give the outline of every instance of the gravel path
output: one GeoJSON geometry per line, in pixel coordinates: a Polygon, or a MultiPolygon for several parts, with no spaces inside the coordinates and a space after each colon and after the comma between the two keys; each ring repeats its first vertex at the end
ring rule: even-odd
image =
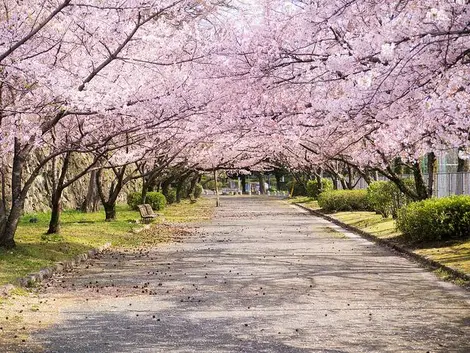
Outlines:
{"type": "Polygon", "coordinates": [[[256,197],[250,198],[224,198],[213,222],[198,226],[194,235],[181,242],[149,251],[132,252],[108,252],[76,270],[48,282],[41,297],[50,304],[41,309],[46,316],[57,310],[56,324],[35,334],[34,341],[42,344],[45,352],[324,352],[470,352],[470,296],[462,290],[438,280],[431,274],[405,259],[355,236],[282,201],[256,197]]]}

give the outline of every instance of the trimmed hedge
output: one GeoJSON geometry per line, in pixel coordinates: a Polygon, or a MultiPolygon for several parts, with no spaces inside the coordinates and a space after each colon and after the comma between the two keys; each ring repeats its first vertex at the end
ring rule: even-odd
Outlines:
{"type": "Polygon", "coordinates": [[[319,205],[323,210],[328,212],[349,211],[362,211],[370,209],[368,204],[367,195],[367,190],[333,190],[324,192],[319,195],[318,200],[319,205]]]}
{"type": "Polygon", "coordinates": [[[454,239],[464,239],[470,237],[470,196],[465,195],[440,198],[434,198],[412,203],[401,209],[398,214],[397,227],[403,234],[406,239],[416,242],[438,241],[442,241],[454,239]]]}
{"type": "Polygon", "coordinates": [[[314,180],[310,180],[307,182],[306,193],[307,191],[307,196],[317,199],[320,194],[320,193],[333,190],[333,182],[329,179],[323,178],[322,177],[321,182],[322,183],[321,188],[316,179],[314,180]]]}
{"type": "Polygon", "coordinates": [[[156,211],[162,210],[166,207],[167,201],[165,197],[162,193],[158,192],[148,192],[146,198],[146,203],[151,205],[152,209],[156,211]]]}
{"type": "MultiPolygon", "coordinates": [[[[391,215],[393,218],[397,218],[399,209],[413,201],[412,199],[401,192],[394,182],[388,181],[375,181],[370,184],[367,189],[369,206],[376,212],[380,214],[385,218],[391,215]]],[[[414,186],[414,181],[410,179],[407,179],[403,181],[409,186],[414,186]]]]}
{"type": "Polygon", "coordinates": [[[127,203],[131,209],[136,210],[138,209],[137,205],[141,204],[142,198],[142,193],[140,192],[132,192],[127,194],[127,203]]]}
{"type": "MultiPolygon", "coordinates": [[[[146,196],[146,203],[151,205],[152,209],[156,211],[163,210],[165,207],[167,202],[165,197],[162,193],[158,192],[148,192],[146,196]]],[[[142,197],[141,192],[132,192],[127,195],[127,203],[132,209],[136,210],[138,209],[138,205],[142,204],[142,197]]]]}

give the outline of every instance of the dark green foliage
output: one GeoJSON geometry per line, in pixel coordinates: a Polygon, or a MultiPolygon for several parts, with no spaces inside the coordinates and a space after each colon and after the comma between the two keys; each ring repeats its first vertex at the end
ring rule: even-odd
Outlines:
{"type": "Polygon", "coordinates": [[[136,210],[139,208],[136,206],[142,203],[142,193],[140,192],[132,192],[127,194],[127,203],[131,209],[136,210]]]}
{"type": "Polygon", "coordinates": [[[203,188],[201,184],[196,184],[194,191],[194,196],[195,198],[199,198],[202,194],[203,190],[203,188]]]}
{"type": "Polygon", "coordinates": [[[321,193],[318,198],[319,205],[323,210],[328,212],[347,211],[360,211],[369,210],[367,199],[367,190],[332,190],[321,193]]]}
{"type": "Polygon", "coordinates": [[[307,196],[317,199],[320,194],[320,193],[333,190],[333,184],[331,180],[326,178],[322,178],[321,180],[321,184],[320,186],[316,179],[314,180],[308,180],[306,188],[307,196]]]}
{"type": "MultiPolygon", "coordinates": [[[[156,211],[164,209],[166,202],[166,198],[162,193],[158,192],[147,192],[146,199],[145,203],[151,205],[152,209],[156,211]]],[[[127,195],[127,203],[131,209],[136,210],[139,208],[136,206],[142,204],[142,197],[141,192],[132,192],[127,195]]]]}
{"type": "Polygon", "coordinates": [[[401,209],[398,214],[397,227],[403,234],[406,239],[416,242],[420,242],[457,239],[464,239],[470,237],[470,196],[464,195],[441,198],[434,198],[412,203],[401,209]]]}
{"type": "Polygon", "coordinates": [[[167,203],[167,201],[165,197],[162,193],[158,192],[148,192],[146,198],[146,203],[151,205],[152,209],[155,211],[163,210],[165,207],[167,203]]]}
{"type": "Polygon", "coordinates": [[[299,183],[298,181],[293,180],[287,183],[288,192],[291,194],[292,197],[299,196],[305,196],[307,195],[307,191],[305,186],[303,183],[299,183]]]}
{"type": "MultiPolygon", "coordinates": [[[[399,209],[412,201],[413,200],[400,191],[396,184],[390,181],[375,181],[370,184],[367,190],[368,196],[368,202],[371,208],[376,212],[380,214],[385,218],[391,215],[394,219],[397,217],[399,209]]],[[[410,178],[403,181],[408,186],[413,187],[414,183],[410,178]]]]}
{"type": "Polygon", "coordinates": [[[176,190],[174,189],[169,189],[169,190],[166,196],[166,200],[168,204],[171,204],[175,203],[176,199],[176,190]]]}

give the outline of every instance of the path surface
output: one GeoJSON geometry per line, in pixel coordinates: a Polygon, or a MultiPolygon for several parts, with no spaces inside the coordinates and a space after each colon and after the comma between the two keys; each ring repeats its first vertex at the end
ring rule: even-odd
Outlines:
{"type": "Polygon", "coordinates": [[[434,276],[407,260],[354,236],[337,231],[337,227],[281,201],[258,198],[224,198],[213,222],[200,227],[198,233],[182,242],[163,247],[155,251],[138,253],[106,253],[85,267],[50,282],[43,298],[55,303],[60,312],[56,324],[35,334],[34,340],[42,343],[48,352],[315,352],[470,352],[470,302],[468,294],[451,285],[440,282],[434,276]]]}

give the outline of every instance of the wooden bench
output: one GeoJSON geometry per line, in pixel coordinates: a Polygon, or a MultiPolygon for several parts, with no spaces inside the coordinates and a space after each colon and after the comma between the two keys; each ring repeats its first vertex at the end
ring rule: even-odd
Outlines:
{"type": "Polygon", "coordinates": [[[157,217],[157,214],[155,214],[152,208],[149,204],[141,204],[143,205],[138,205],[138,208],[143,222],[146,223],[150,223],[153,219],[157,217]]]}
{"type": "Polygon", "coordinates": [[[191,194],[190,197],[190,203],[196,203],[197,199],[194,197],[195,196],[191,194]]]}

